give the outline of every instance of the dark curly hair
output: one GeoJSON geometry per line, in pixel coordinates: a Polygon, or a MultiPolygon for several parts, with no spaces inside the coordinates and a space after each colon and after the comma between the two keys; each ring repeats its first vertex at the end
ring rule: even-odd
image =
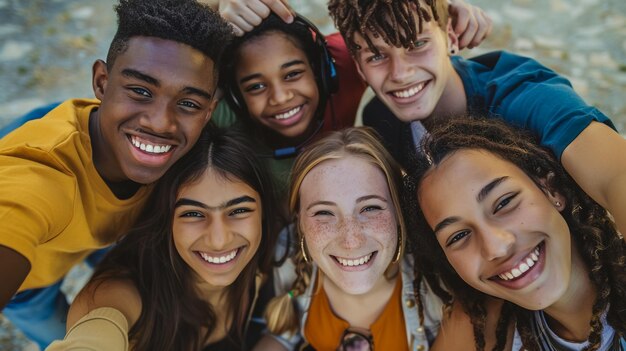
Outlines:
{"type": "Polygon", "coordinates": [[[376,38],[381,37],[387,44],[397,47],[412,48],[418,35],[423,31],[423,22],[436,21],[440,28],[445,30],[448,19],[448,0],[329,0],[328,9],[336,27],[342,35],[351,53],[355,56],[358,46],[354,40],[355,33],[360,34],[366,41],[370,50],[375,53],[379,53],[378,49],[373,45],[370,34],[376,38]]]}
{"type": "Polygon", "coordinates": [[[225,21],[214,11],[208,5],[202,4],[194,0],[120,0],[119,4],[114,7],[118,17],[118,26],[117,31],[111,43],[107,56],[107,66],[110,70],[119,54],[124,53],[128,46],[128,41],[133,37],[139,36],[154,37],[186,44],[203,53],[213,61],[216,72],[221,61],[225,46],[232,39],[232,30],[225,21]]]}
{"type": "MultiPolygon", "coordinates": [[[[607,321],[615,330],[618,336],[623,337],[626,331],[626,245],[607,211],[590,198],[573,180],[566,172],[550,151],[538,145],[535,137],[527,132],[511,127],[500,120],[471,117],[452,118],[434,128],[422,144],[424,153],[412,157],[405,181],[405,205],[414,215],[408,218],[410,228],[416,235],[412,237],[416,249],[414,255],[419,271],[416,277],[426,279],[438,296],[449,306],[456,299],[469,315],[473,325],[476,349],[483,350],[485,346],[484,329],[486,316],[485,303],[486,295],[465,283],[451,266],[419,207],[418,191],[424,176],[451,154],[464,149],[476,149],[485,150],[517,166],[545,191],[555,191],[565,197],[565,208],[561,213],[569,227],[573,242],[585,263],[590,268],[589,277],[597,293],[590,325],[589,346],[584,350],[595,350],[599,347],[602,330],[601,316],[607,310],[607,321]],[[541,185],[540,180],[547,180],[545,186],[541,185]]],[[[496,333],[497,344],[493,350],[502,350],[506,342],[506,325],[515,320],[526,350],[541,350],[531,330],[532,312],[505,301],[496,333]]]]}

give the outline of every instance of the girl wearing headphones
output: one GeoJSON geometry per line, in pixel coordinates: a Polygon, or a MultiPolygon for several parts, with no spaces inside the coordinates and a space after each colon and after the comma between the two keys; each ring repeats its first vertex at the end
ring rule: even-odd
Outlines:
{"type": "Polygon", "coordinates": [[[237,116],[226,116],[223,105],[215,112],[213,120],[220,125],[234,124],[253,137],[257,144],[257,153],[270,161],[272,170],[282,186],[281,192],[286,194],[286,183],[293,160],[299,149],[325,131],[340,129],[353,125],[359,101],[366,87],[358,75],[342,39],[338,33],[325,38],[314,25],[301,16],[296,16],[292,23],[286,23],[276,15],[270,14],[263,22],[242,37],[236,39],[228,51],[229,55],[224,61],[221,80],[225,100],[237,116]]]}

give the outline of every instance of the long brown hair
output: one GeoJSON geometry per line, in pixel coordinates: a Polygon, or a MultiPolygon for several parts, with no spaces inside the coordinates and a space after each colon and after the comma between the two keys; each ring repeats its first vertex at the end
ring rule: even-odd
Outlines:
{"type": "MultiPolygon", "coordinates": [[[[565,197],[565,208],[561,213],[569,227],[573,242],[590,271],[589,276],[597,295],[592,311],[588,350],[595,350],[599,345],[603,327],[601,320],[602,314],[607,310],[607,322],[615,329],[618,336],[623,336],[626,330],[626,298],[625,243],[606,210],[595,202],[573,181],[550,151],[538,145],[535,137],[527,132],[512,127],[497,119],[462,117],[449,120],[436,127],[422,144],[424,153],[412,160],[406,181],[406,205],[415,214],[410,220],[410,224],[417,234],[415,238],[415,259],[425,278],[439,297],[449,305],[455,300],[459,301],[469,315],[473,324],[476,348],[481,351],[485,348],[484,331],[486,313],[484,301],[486,295],[465,283],[451,266],[419,207],[418,191],[424,176],[450,154],[462,149],[474,149],[485,150],[519,167],[544,191],[555,191],[565,197]],[[547,184],[542,185],[541,180],[547,180],[547,184]]],[[[506,342],[506,328],[510,321],[515,321],[526,350],[541,350],[531,330],[531,312],[505,301],[498,327],[495,350],[502,350],[506,342]]]]}
{"type": "Polygon", "coordinates": [[[260,194],[262,213],[262,239],[257,252],[232,285],[227,288],[227,303],[233,322],[231,333],[233,343],[244,349],[245,331],[257,272],[268,274],[272,266],[276,234],[276,226],[274,194],[269,175],[246,142],[246,137],[232,130],[222,130],[209,126],[203,132],[195,146],[170,169],[158,182],[136,224],[107,255],[94,274],[91,284],[98,284],[108,279],[129,279],[134,283],[141,297],[142,303],[141,315],[129,332],[129,338],[135,350],[176,350],[193,351],[201,349],[215,327],[216,316],[213,307],[199,296],[196,287],[196,279],[192,271],[181,258],[173,244],[172,231],[174,208],[179,190],[185,185],[195,181],[209,168],[218,172],[226,179],[242,181],[260,194]]]}

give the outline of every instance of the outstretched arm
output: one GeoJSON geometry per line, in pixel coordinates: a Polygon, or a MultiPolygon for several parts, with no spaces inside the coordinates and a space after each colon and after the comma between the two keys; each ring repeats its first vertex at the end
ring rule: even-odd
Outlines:
{"type": "Polygon", "coordinates": [[[23,256],[10,248],[0,245],[0,280],[3,284],[0,284],[0,310],[3,309],[10,300],[15,294],[30,271],[30,262],[23,256]]]}
{"type": "Polygon", "coordinates": [[[626,233],[626,140],[605,124],[597,122],[592,122],[568,145],[563,152],[561,159],[562,164],[567,171],[588,195],[609,211],[614,218],[618,229],[622,234],[626,233]]]}

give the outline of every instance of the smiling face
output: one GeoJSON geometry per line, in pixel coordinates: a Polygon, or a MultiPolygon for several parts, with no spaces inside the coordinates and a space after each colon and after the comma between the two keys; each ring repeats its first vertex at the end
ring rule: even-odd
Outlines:
{"type": "Polygon", "coordinates": [[[386,43],[382,38],[369,35],[380,54],[374,53],[368,46],[366,41],[359,33],[355,33],[354,41],[359,47],[354,58],[359,72],[362,77],[374,91],[379,99],[393,112],[396,117],[405,122],[426,119],[434,113],[446,114],[463,112],[456,109],[465,109],[465,97],[462,82],[456,73],[450,61],[448,54],[449,50],[457,47],[457,39],[449,23],[446,32],[441,29],[435,21],[424,22],[422,31],[418,36],[414,48],[395,47],[386,43]]]}
{"type": "Polygon", "coordinates": [[[262,208],[259,194],[248,185],[240,181],[229,179],[209,168],[198,181],[181,187],[177,197],[173,221],[173,239],[176,249],[181,257],[196,274],[201,282],[207,283],[210,287],[219,288],[231,285],[251,260],[259,247],[262,235],[262,208]]]}
{"type": "Polygon", "coordinates": [[[547,195],[518,167],[486,151],[472,150],[461,150],[450,155],[426,175],[418,190],[419,202],[428,223],[435,231],[437,240],[452,266],[463,280],[475,289],[531,310],[541,310],[557,302],[567,290],[570,282],[572,261],[572,248],[569,228],[559,211],[563,208],[565,201],[559,194],[547,195]]]}
{"type": "Polygon", "coordinates": [[[286,138],[295,138],[303,136],[311,127],[319,102],[319,91],[311,65],[304,51],[294,44],[294,39],[281,32],[275,31],[270,31],[265,34],[248,41],[242,45],[239,52],[235,76],[238,88],[243,96],[250,118],[286,138]]]}
{"type": "Polygon", "coordinates": [[[314,167],[304,178],[300,187],[299,222],[311,258],[328,278],[324,284],[332,284],[348,294],[365,294],[386,280],[384,273],[396,253],[399,232],[395,208],[392,201],[385,175],[380,169],[364,159],[353,156],[346,156],[339,159],[326,160],[314,167]]]}
{"type": "Polygon", "coordinates": [[[216,83],[213,61],[205,55],[189,46],[172,41],[148,37],[134,37],[129,40],[126,51],[118,55],[109,71],[104,61],[94,63],[93,82],[95,95],[103,103],[92,116],[97,122],[91,136],[96,167],[103,178],[110,182],[131,181],[142,184],[152,183],[161,177],[169,167],[190,149],[199,137],[200,132],[208,120],[217,100],[212,98],[216,83]]]}

